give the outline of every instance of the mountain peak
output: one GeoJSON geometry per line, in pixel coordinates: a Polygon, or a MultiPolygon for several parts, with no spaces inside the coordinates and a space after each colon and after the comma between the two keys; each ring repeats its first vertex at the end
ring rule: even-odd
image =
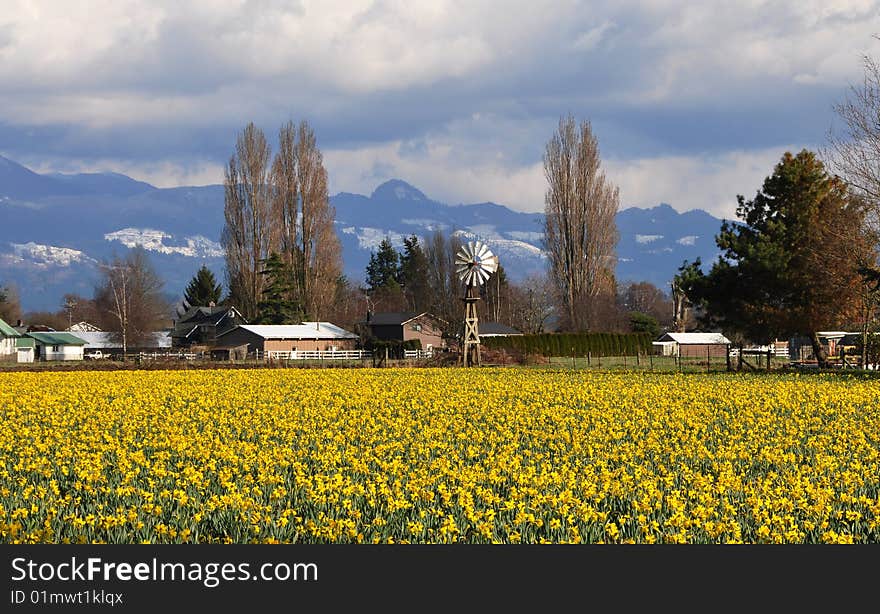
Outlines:
{"type": "Polygon", "coordinates": [[[370,198],[376,200],[416,200],[427,201],[428,199],[425,194],[407,182],[397,179],[391,179],[379,185],[373,192],[370,198]]]}

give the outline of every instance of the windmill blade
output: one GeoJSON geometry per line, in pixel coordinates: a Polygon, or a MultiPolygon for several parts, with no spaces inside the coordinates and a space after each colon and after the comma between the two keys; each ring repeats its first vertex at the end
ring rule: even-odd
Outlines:
{"type": "Polygon", "coordinates": [[[491,255],[488,259],[484,260],[481,264],[482,268],[490,273],[496,272],[499,265],[499,261],[497,256],[491,255]]]}
{"type": "Polygon", "coordinates": [[[486,244],[481,243],[477,252],[477,256],[482,260],[484,260],[492,256],[492,254],[489,248],[486,244]]]}
{"type": "Polygon", "coordinates": [[[478,269],[478,274],[480,278],[482,283],[489,279],[491,273],[482,267],[478,269]]]}

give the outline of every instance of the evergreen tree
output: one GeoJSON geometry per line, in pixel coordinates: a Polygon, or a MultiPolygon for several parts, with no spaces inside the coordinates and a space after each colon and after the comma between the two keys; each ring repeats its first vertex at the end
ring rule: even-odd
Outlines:
{"type": "Polygon", "coordinates": [[[870,246],[863,232],[864,212],[857,199],[850,198],[845,184],[838,178],[829,176],[821,163],[812,152],[804,150],[795,156],[787,152],[752,201],[739,196],[737,214],[744,222],[740,224],[723,223],[715,242],[723,252],[708,275],[703,275],[696,264],[685,263],[678,278],[682,280],[686,297],[705,310],[703,322],[733,333],[740,333],[752,341],[766,342],[800,333],[810,337],[818,364],[825,366],[828,357],[816,333],[844,325],[853,318],[852,309],[858,305],[858,293],[863,284],[859,271],[860,264],[870,260],[870,246]]]}
{"type": "Polygon", "coordinates": [[[258,317],[255,323],[262,324],[293,324],[301,322],[303,318],[303,312],[302,305],[293,298],[296,293],[296,281],[292,267],[282,259],[280,255],[273,252],[269,257],[263,261],[263,267],[260,273],[265,279],[261,300],[258,304],[258,317]]]}
{"type": "Polygon", "coordinates": [[[199,306],[208,306],[213,303],[215,305],[219,304],[222,293],[222,289],[221,285],[217,283],[214,274],[204,264],[188,284],[184,294],[184,308],[199,306]]]}
{"type": "Polygon", "coordinates": [[[430,301],[429,276],[429,269],[427,257],[420,244],[417,236],[413,235],[404,239],[404,250],[400,257],[399,277],[408,306],[411,310],[420,312],[428,309],[430,301]]]}
{"type": "Polygon", "coordinates": [[[400,288],[400,256],[391,243],[389,239],[385,237],[380,244],[378,252],[372,253],[366,271],[367,276],[366,281],[369,291],[374,292],[381,290],[391,290],[400,288]]]}

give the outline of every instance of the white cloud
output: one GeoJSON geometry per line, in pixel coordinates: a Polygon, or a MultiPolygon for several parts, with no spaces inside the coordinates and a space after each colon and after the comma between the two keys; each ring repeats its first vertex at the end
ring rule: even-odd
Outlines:
{"type": "Polygon", "coordinates": [[[417,187],[433,199],[454,204],[493,201],[524,211],[543,210],[544,181],[541,163],[522,166],[508,165],[493,159],[472,162],[463,153],[467,148],[467,141],[455,145],[450,142],[428,142],[424,148],[416,153],[408,152],[404,143],[396,141],[388,143],[345,150],[331,150],[324,152],[332,193],[343,191],[369,194],[380,182],[394,178],[402,179],[417,187]]]}
{"type": "Polygon", "coordinates": [[[803,147],[781,146],[773,148],[751,151],[739,151],[691,156],[666,156],[651,158],[609,161],[606,165],[609,178],[620,186],[621,206],[651,207],[661,202],[667,203],[680,211],[703,209],[717,216],[729,219],[735,219],[736,195],[741,194],[751,199],[761,187],[765,178],[770,175],[785,151],[799,151],[803,147]]]}

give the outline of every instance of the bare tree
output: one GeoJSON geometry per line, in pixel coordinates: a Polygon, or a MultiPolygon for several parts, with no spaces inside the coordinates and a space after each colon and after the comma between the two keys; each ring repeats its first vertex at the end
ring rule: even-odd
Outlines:
{"type": "Polygon", "coordinates": [[[15,325],[18,319],[22,318],[22,311],[18,295],[14,287],[10,286],[0,286],[0,318],[10,324],[15,325]]]}
{"type": "Polygon", "coordinates": [[[314,133],[306,121],[301,121],[297,128],[291,121],[284,125],[279,132],[279,150],[272,165],[273,199],[272,216],[280,233],[280,250],[286,264],[291,267],[296,287],[294,299],[302,305],[304,311],[310,318],[317,319],[327,314],[334,302],[342,269],[340,243],[334,227],[335,211],[329,200],[327,175],[314,133]]]}
{"type": "Polygon", "coordinates": [[[231,158],[225,170],[225,224],[222,236],[222,242],[225,252],[229,292],[232,303],[238,307],[246,318],[257,317],[257,306],[261,298],[265,279],[260,273],[262,261],[266,260],[278,242],[279,229],[272,219],[272,188],[269,173],[270,148],[262,131],[250,122],[237,138],[235,154],[231,158]]]}
{"type": "Polygon", "coordinates": [[[615,247],[618,239],[615,218],[619,205],[619,190],[608,181],[601,170],[598,144],[588,121],[577,124],[571,115],[560,119],[558,130],[547,144],[543,161],[548,187],[545,197],[545,244],[549,257],[551,279],[554,283],[561,303],[564,327],[575,330],[585,330],[596,326],[599,308],[614,291],[615,247]]]}
{"type": "Polygon", "coordinates": [[[828,147],[821,152],[830,168],[847,182],[852,193],[863,198],[870,205],[868,222],[875,233],[880,232],[880,64],[873,58],[867,55],[863,57],[864,76],[861,84],[852,86],[846,99],[835,106],[835,110],[842,123],[841,131],[831,130],[828,135],[828,147]]]}
{"type": "Polygon", "coordinates": [[[532,334],[545,332],[545,328],[554,311],[553,304],[553,290],[549,281],[545,276],[537,275],[532,275],[520,283],[511,285],[509,289],[510,313],[510,325],[527,334],[532,334]]]}
{"type": "Polygon", "coordinates": [[[447,322],[446,333],[452,335],[457,334],[463,325],[464,313],[464,308],[460,300],[463,295],[463,286],[456,275],[454,261],[456,253],[461,249],[462,243],[461,238],[455,234],[447,236],[438,230],[434,232],[426,243],[425,250],[425,255],[428,262],[428,283],[430,295],[429,305],[431,313],[447,322]]]}
{"type": "Polygon", "coordinates": [[[103,283],[96,289],[94,301],[97,309],[106,316],[102,321],[102,328],[122,342],[123,354],[127,353],[129,347],[140,344],[148,340],[152,333],[163,326],[171,309],[160,293],[164,284],[152,267],[143,248],[137,247],[129,252],[125,258],[115,258],[112,262],[101,265],[104,275],[103,283]]]}

